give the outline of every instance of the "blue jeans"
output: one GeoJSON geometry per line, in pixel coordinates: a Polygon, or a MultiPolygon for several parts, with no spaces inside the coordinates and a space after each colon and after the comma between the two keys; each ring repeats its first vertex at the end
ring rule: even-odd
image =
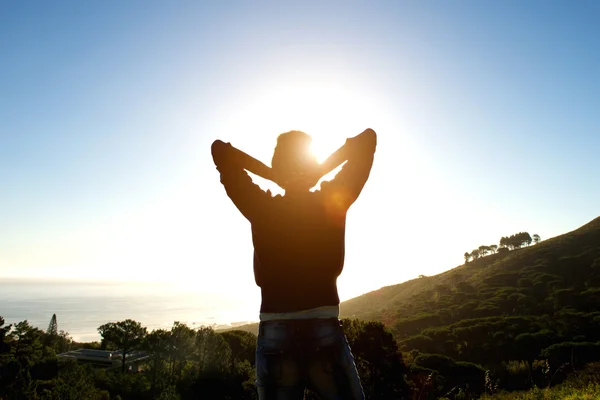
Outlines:
{"type": "Polygon", "coordinates": [[[264,321],[260,323],[257,344],[256,359],[257,387],[260,400],[303,400],[305,388],[312,389],[321,400],[363,400],[364,396],[352,353],[342,329],[340,321],[336,318],[321,319],[264,321]]]}

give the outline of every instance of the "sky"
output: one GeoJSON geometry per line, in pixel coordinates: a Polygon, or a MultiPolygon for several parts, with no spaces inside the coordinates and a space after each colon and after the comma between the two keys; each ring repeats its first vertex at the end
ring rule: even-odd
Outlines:
{"type": "MultiPolygon", "coordinates": [[[[8,1],[0,2],[0,278],[38,278],[168,282],[202,292],[237,294],[257,304],[260,293],[253,280],[250,226],[225,195],[210,155],[210,143],[220,138],[269,164],[278,133],[300,129],[314,136],[314,153],[321,159],[367,127],[378,132],[378,146],[371,175],[360,197],[348,213],[345,269],[338,281],[341,300],[424,275],[434,275],[462,264],[464,251],[499,242],[500,237],[525,230],[546,239],[571,231],[599,216],[600,120],[600,3],[593,1],[455,1],[273,2],[127,1],[80,2],[8,1]]],[[[253,177],[264,190],[282,191],[268,181],[253,177]]]]}

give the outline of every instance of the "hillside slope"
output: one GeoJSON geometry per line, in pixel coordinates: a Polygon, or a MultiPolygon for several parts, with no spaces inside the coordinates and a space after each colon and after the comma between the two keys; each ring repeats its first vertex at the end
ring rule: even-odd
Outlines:
{"type": "MultiPolygon", "coordinates": [[[[431,294],[431,298],[428,304],[435,308],[436,299],[446,290],[454,291],[458,288],[485,290],[495,287],[519,287],[518,279],[525,278],[533,279],[532,284],[547,281],[555,281],[555,285],[567,287],[578,282],[582,284],[587,280],[585,276],[574,276],[578,273],[586,274],[597,270],[590,268],[600,254],[600,216],[589,223],[573,231],[542,242],[536,245],[511,251],[506,253],[489,255],[434,276],[414,279],[400,284],[385,287],[341,303],[341,317],[383,321],[389,324],[399,317],[413,315],[419,311],[412,305],[418,305],[431,294]]],[[[528,284],[524,280],[521,285],[528,284]]]]}
{"type": "Polygon", "coordinates": [[[600,217],[574,231],[545,241],[533,246],[481,258],[436,276],[417,279],[402,284],[386,287],[343,303],[341,309],[342,317],[381,321],[389,327],[404,351],[413,354],[437,354],[457,360],[471,362],[490,367],[513,360],[524,360],[530,364],[540,357],[551,360],[556,365],[600,359],[600,217]]]}

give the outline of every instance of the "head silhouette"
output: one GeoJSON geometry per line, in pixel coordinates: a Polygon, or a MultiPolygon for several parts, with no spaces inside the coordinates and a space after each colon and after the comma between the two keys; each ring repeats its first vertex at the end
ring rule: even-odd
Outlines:
{"type": "Polygon", "coordinates": [[[312,136],[300,131],[291,131],[278,135],[277,142],[274,152],[271,165],[278,178],[278,184],[287,191],[303,191],[308,190],[314,186],[320,177],[316,173],[318,165],[316,158],[312,153],[310,147],[312,140],[312,136]]]}

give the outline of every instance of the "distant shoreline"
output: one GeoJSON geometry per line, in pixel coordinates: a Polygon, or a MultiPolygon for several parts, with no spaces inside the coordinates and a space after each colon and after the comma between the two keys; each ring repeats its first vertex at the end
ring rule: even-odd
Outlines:
{"type": "Polygon", "coordinates": [[[187,290],[179,290],[176,285],[151,282],[136,283],[104,280],[96,281],[73,279],[66,280],[58,279],[4,277],[0,279],[0,302],[3,306],[0,315],[10,324],[26,320],[34,327],[46,330],[53,314],[57,316],[58,330],[65,330],[77,343],[88,343],[101,340],[96,328],[106,323],[132,319],[138,321],[150,331],[157,329],[170,329],[176,320],[192,328],[209,325],[215,329],[232,329],[258,320],[259,298],[251,297],[243,299],[233,293],[231,297],[226,293],[215,294],[203,292],[201,288],[188,287],[187,290]]]}

